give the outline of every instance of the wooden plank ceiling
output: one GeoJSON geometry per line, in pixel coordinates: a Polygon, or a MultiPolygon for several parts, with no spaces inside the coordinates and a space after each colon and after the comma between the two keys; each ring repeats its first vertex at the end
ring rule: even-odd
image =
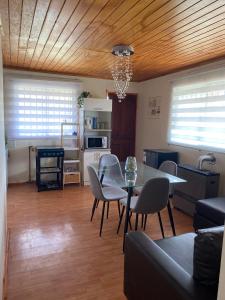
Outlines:
{"type": "Polygon", "coordinates": [[[54,72],[102,78],[111,78],[110,68],[113,61],[113,56],[111,52],[113,45],[122,43],[132,45],[136,51],[132,57],[134,68],[134,75],[133,80],[140,81],[155,77],[197,64],[225,57],[225,0],[116,0],[0,0],[0,10],[4,34],[3,39],[3,57],[5,66],[39,71],[54,72]]]}

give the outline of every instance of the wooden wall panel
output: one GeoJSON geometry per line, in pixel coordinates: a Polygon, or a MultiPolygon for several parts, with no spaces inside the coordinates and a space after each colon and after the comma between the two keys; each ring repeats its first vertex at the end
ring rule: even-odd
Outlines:
{"type": "Polygon", "coordinates": [[[51,65],[56,65],[58,60],[65,60],[66,55],[72,46],[74,42],[81,35],[82,35],[86,28],[90,25],[91,25],[96,16],[98,15],[108,1],[109,0],[95,0],[88,11],[84,16],[67,41],[59,51],[51,65]]]}
{"type": "Polygon", "coordinates": [[[36,46],[38,42],[39,37],[42,30],[43,24],[47,14],[50,3],[50,0],[37,0],[37,3],[33,18],[33,21],[31,30],[25,55],[24,61],[19,62],[19,67],[25,67],[29,68],[36,46]]]}
{"type": "MultiPolygon", "coordinates": [[[[123,28],[125,24],[129,23],[131,24],[130,20],[132,20],[136,14],[143,11],[152,1],[144,1],[138,2],[135,0],[134,1],[124,2],[115,13],[111,14],[109,18],[103,21],[104,26],[101,26],[99,30],[83,43],[79,49],[74,45],[76,47],[71,48],[70,53],[67,53],[68,57],[68,61],[61,65],[64,72],[68,65],[75,64],[78,70],[80,67],[77,60],[80,60],[81,55],[81,51],[87,49],[94,49],[100,52],[108,52],[108,45],[104,45],[105,41],[106,40],[110,39],[114,32],[118,35],[118,30],[123,28]],[[82,50],[77,52],[77,49],[82,50]]],[[[120,43],[123,43],[122,39],[120,39],[120,43]]]]}
{"type": "Polygon", "coordinates": [[[90,0],[86,1],[79,1],[79,3],[69,21],[66,26],[61,32],[59,38],[52,49],[47,58],[42,69],[49,68],[49,66],[55,58],[63,46],[67,44],[67,42],[82,19],[89,9],[92,4],[94,0],[90,0]]]}
{"type": "Polygon", "coordinates": [[[36,0],[23,0],[23,7],[22,5],[23,10],[21,22],[20,34],[19,39],[18,59],[18,64],[24,61],[27,48],[31,31],[33,20],[33,18],[37,2],[36,0]]]}
{"type": "Polygon", "coordinates": [[[141,81],[211,60],[225,57],[225,0],[219,0],[88,0],[0,0],[0,11],[4,33],[3,42],[3,60],[5,66],[41,71],[106,78],[112,79],[110,69],[113,61],[112,48],[115,44],[125,43],[133,46],[135,50],[133,57],[134,69],[134,75],[133,80],[141,81]]]}
{"type": "Polygon", "coordinates": [[[3,60],[5,64],[9,64],[10,62],[10,45],[9,22],[9,11],[8,2],[6,1],[0,1],[0,12],[4,12],[5,13],[1,13],[1,18],[3,29],[4,34],[4,38],[0,38],[2,39],[2,49],[4,49],[3,54],[3,60]]]}
{"type": "MultiPolygon", "coordinates": [[[[18,57],[18,52],[19,40],[21,24],[21,16],[22,4],[22,0],[9,0],[9,25],[10,31],[9,29],[10,37],[9,35],[10,41],[10,60],[13,65],[16,65],[18,61],[17,59],[18,57]]],[[[4,48],[3,51],[4,53],[4,48]]]]}
{"type": "Polygon", "coordinates": [[[72,17],[73,14],[79,2],[79,0],[68,0],[70,1],[66,1],[63,7],[61,14],[60,14],[58,19],[54,26],[50,35],[46,43],[43,47],[42,51],[36,63],[36,66],[38,63],[39,67],[46,61],[46,60],[49,54],[54,47],[60,37],[61,31],[65,28],[72,17]]]}
{"type": "Polygon", "coordinates": [[[30,65],[31,68],[34,68],[39,57],[45,45],[48,40],[53,29],[60,15],[61,13],[62,15],[63,6],[65,2],[65,0],[52,0],[49,7],[48,12],[47,14],[39,36],[38,43],[36,44],[35,51],[34,51],[30,65]]]}

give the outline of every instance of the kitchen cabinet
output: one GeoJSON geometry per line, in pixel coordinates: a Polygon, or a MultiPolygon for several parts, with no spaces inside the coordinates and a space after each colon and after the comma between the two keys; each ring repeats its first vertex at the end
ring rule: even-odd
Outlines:
{"type": "Polygon", "coordinates": [[[103,154],[109,154],[111,153],[110,150],[106,149],[108,150],[100,149],[102,150],[87,150],[83,151],[83,181],[84,185],[89,185],[89,179],[87,167],[89,164],[98,163],[100,158],[103,154]]]}

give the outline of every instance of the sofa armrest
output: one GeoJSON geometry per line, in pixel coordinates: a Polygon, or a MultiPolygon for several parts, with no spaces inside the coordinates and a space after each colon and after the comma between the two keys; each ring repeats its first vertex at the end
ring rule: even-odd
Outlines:
{"type": "Polygon", "coordinates": [[[216,300],[216,291],[204,286],[198,285],[194,280],[190,274],[189,274],[160,248],[157,244],[141,232],[132,232],[126,235],[125,251],[124,274],[124,292],[129,300],[160,300],[164,299],[183,300],[204,300],[216,300]]]}

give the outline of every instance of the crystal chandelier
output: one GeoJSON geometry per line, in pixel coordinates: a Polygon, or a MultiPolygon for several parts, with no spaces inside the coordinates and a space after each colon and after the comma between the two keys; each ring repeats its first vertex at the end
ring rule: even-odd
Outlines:
{"type": "Polygon", "coordinates": [[[115,45],[112,50],[112,54],[115,55],[115,58],[113,66],[111,71],[113,79],[114,79],[114,87],[118,98],[120,103],[126,96],[126,92],[128,88],[130,82],[132,78],[133,73],[132,68],[132,63],[130,59],[130,56],[135,53],[134,52],[133,48],[131,46],[125,45],[115,45]]]}

